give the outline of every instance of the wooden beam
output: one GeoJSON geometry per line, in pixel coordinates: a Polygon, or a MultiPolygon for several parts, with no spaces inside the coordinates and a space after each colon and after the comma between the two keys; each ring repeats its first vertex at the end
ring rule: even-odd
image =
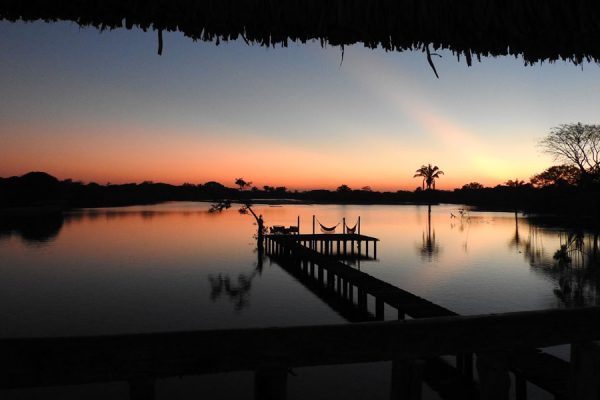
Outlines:
{"type": "Polygon", "coordinates": [[[276,328],[227,330],[63,338],[0,339],[0,388],[7,388],[129,380],[136,377],[147,375],[158,378],[172,376],[242,370],[256,370],[266,366],[277,368],[412,359],[462,353],[488,353],[532,347],[544,347],[573,342],[585,342],[600,339],[600,307],[566,310],[550,310],[476,316],[464,316],[335,325],[276,328]]]}

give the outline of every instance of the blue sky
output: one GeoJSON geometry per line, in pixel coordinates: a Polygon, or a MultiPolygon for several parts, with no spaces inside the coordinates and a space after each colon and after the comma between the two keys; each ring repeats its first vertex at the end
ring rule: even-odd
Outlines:
{"type": "Polygon", "coordinates": [[[163,55],[158,57],[156,33],[122,29],[102,32],[68,23],[0,23],[0,81],[4,100],[0,104],[0,139],[3,150],[0,176],[17,175],[32,170],[45,170],[61,178],[71,177],[85,181],[118,182],[146,180],[199,183],[215,179],[226,183],[241,175],[260,185],[285,185],[292,188],[335,187],[343,183],[356,187],[368,185],[381,190],[413,189],[420,183],[411,176],[422,163],[438,164],[446,173],[437,186],[450,189],[475,180],[491,186],[516,177],[525,179],[551,165],[553,160],[540,153],[535,143],[557,124],[576,122],[596,123],[600,92],[600,67],[594,63],[577,66],[562,62],[530,66],[512,57],[486,58],[470,67],[448,52],[440,52],[442,58],[434,58],[441,79],[436,79],[422,52],[390,52],[347,46],[342,64],[340,49],[312,43],[265,49],[238,41],[217,45],[189,40],[179,33],[166,33],[163,55]]]}

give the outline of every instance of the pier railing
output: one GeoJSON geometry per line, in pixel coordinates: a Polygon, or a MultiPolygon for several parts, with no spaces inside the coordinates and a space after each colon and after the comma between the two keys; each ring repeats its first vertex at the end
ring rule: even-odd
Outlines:
{"type": "Polygon", "coordinates": [[[418,398],[420,392],[419,359],[462,353],[477,353],[480,399],[508,399],[508,362],[511,353],[522,349],[572,343],[571,384],[572,399],[598,399],[599,351],[592,341],[600,339],[600,307],[578,309],[534,311],[491,315],[441,317],[410,320],[280,328],[246,329],[89,337],[0,340],[0,385],[1,389],[114,381],[130,381],[132,398],[153,398],[155,380],[167,377],[242,370],[255,371],[255,393],[257,399],[285,399],[287,370],[294,367],[386,361],[392,361],[392,398],[418,398]]]}

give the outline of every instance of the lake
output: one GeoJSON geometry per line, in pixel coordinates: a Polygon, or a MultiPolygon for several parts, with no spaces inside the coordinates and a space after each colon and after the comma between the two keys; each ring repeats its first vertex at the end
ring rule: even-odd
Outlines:
{"type": "MultiPolygon", "coordinates": [[[[257,259],[254,218],[238,213],[235,207],[220,214],[210,214],[208,203],[179,202],[144,206],[73,210],[61,218],[34,225],[17,223],[0,227],[0,308],[2,337],[35,337],[86,335],[342,323],[346,321],[269,258],[257,259]]],[[[376,261],[351,262],[355,268],[461,314],[493,313],[598,304],[600,281],[598,274],[598,234],[536,223],[514,213],[466,211],[455,205],[423,206],[399,205],[255,205],[256,214],[262,214],[266,225],[295,225],[299,216],[301,233],[312,233],[312,215],[325,226],[337,225],[344,217],[351,227],[360,215],[362,234],[379,238],[376,261]]],[[[332,398],[386,398],[389,365],[380,363],[372,365],[308,368],[289,380],[290,398],[332,398]]],[[[167,379],[157,387],[158,398],[186,398],[209,392],[211,398],[252,397],[252,373],[238,373],[199,378],[167,379]]],[[[61,388],[8,391],[9,398],[66,398],[70,396],[127,397],[126,384],[114,383],[103,385],[61,388]]],[[[427,392],[427,399],[437,395],[427,392]]]]}

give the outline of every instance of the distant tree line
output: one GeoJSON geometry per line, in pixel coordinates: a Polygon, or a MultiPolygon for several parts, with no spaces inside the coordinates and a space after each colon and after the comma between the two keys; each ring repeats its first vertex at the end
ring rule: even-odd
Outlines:
{"type": "Polygon", "coordinates": [[[0,207],[14,207],[54,205],[64,208],[114,206],[157,203],[167,201],[206,201],[213,202],[225,199],[252,200],[256,203],[286,199],[293,201],[321,203],[382,204],[425,204],[448,203],[464,204],[503,210],[518,210],[528,212],[556,212],[568,214],[586,214],[597,218],[600,207],[600,185],[582,185],[571,167],[561,165],[552,167],[532,177],[528,183],[516,178],[494,187],[486,187],[476,182],[470,182],[453,191],[439,190],[423,190],[420,185],[415,191],[377,192],[368,187],[354,189],[343,183],[335,190],[324,190],[290,191],[283,187],[277,188],[268,186],[262,190],[254,187],[248,190],[242,190],[211,181],[203,184],[192,184],[174,185],[151,182],[101,185],[96,183],[85,184],[67,179],[62,181],[44,172],[31,172],[20,177],[0,178],[0,207]]]}
{"type": "Polygon", "coordinates": [[[31,172],[20,177],[0,178],[0,208],[29,206],[54,205],[62,208],[112,206],[155,203],[167,201],[208,201],[217,203],[225,199],[234,199],[243,204],[286,199],[294,201],[321,203],[386,204],[425,204],[448,203],[464,204],[504,210],[557,213],[569,215],[583,215],[595,221],[600,221],[600,126],[577,124],[556,126],[540,143],[543,151],[552,155],[560,164],[552,166],[525,181],[517,177],[494,187],[485,187],[477,182],[470,182],[453,191],[435,190],[435,180],[445,173],[432,164],[422,165],[416,172],[414,177],[422,178],[422,184],[413,191],[380,192],[374,191],[368,185],[356,190],[343,183],[335,190],[324,190],[290,191],[284,186],[275,187],[266,185],[261,189],[240,178],[235,181],[236,189],[213,181],[202,184],[192,184],[174,185],[149,182],[112,185],[86,184],[68,179],[61,181],[45,172],[31,172]]]}

